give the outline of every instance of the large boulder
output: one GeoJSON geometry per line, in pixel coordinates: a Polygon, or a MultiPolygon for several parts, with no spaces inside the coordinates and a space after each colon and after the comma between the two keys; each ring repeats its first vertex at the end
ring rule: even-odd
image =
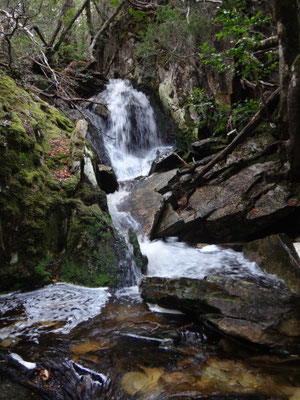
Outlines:
{"type": "Polygon", "coordinates": [[[296,351],[300,351],[299,345],[300,335],[300,296],[289,290],[283,283],[255,278],[235,279],[229,276],[219,276],[214,275],[199,279],[182,278],[173,279],[154,277],[148,277],[143,279],[140,286],[142,296],[148,303],[155,303],[161,306],[180,310],[193,315],[196,319],[208,321],[224,333],[258,344],[273,347],[289,347],[296,351]]]}
{"type": "Polygon", "coordinates": [[[151,239],[152,235],[152,229],[160,215],[166,197],[162,193],[166,193],[167,188],[169,181],[176,175],[177,169],[162,173],[155,173],[149,177],[140,179],[137,183],[130,196],[126,198],[119,207],[119,211],[126,211],[130,210],[130,212],[140,225],[142,227],[142,231],[151,239]]]}
{"type": "MultiPolygon", "coordinates": [[[[253,240],[259,235],[267,235],[277,230],[289,215],[295,213],[300,204],[296,197],[292,198],[289,186],[283,180],[279,183],[273,182],[275,171],[279,171],[281,163],[274,161],[267,161],[262,163],[258,163],[245,167],[235,174],[229,174],[226,179],[215,179],[200,186],[187,198],[186,196],[176,203],[176,191],[178,187],[172,181],[169,190],[172,194],[170,201],[166,202],[158,220],[156,221],[156,225],[152,227],[153,237],[159,237],[178,236],[182,241],[195,242],[205,242],[218,243],[253,240]]],[[[186,187],[185,193],[190,192],[189,175],[182,175],[180,187],[186,187]]]]}
{"type": "Polygon", "coordinates": [[[273,235],[247,243],[243,247],[244,256],[250,260],[256,262],[262,270],[268,273],[277,275],[278,278],[283,279],[289,288],[298,292],[300,292],[300,258],[296,251],[290,238],[284,234],[279,234],[277,235],[273,235]]]}
{"type": "Polygon", "coordinates": [[[172,152],[165,154],[153,161],[149,174],[150,175],[154,173],[155,172],[163,172],[171,170],[178,167],[183,164],[181,159],[180,158],[176,153],[172,152]]]}

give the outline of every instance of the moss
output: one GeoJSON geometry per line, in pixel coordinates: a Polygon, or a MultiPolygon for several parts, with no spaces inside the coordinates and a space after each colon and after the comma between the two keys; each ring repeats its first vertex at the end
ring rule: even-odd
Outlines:
{"type": "Polygon", "coordinates": [[[62,188],[66,193],[69,196],[73,195],[79,183],[80,179],[81,178],[77,175],[74,175],[72,178],[67,180],[62,183],[62,188]]]}
{"type": "Polygon", "coordinates": [[[133,252],[134,254],[137,267],[138,267],[145,275],[148,262],[148,258],[141,253],[140,245],[139,245],[137,237],[135,232],[131,229],[128,230],[129,240],[133,247],[133,252]]]}
{"type": "Polygon", "coordinates": [[[77,203],[77,209],[71,219],[68,232],[67,243],[66,260],[61,272],[62,279],[70,282],[74,282],[90,286],[99,285],[105,285],[114,286],[118,284],[120,280],[118,271],[119,267],[119,261],[114,246],[115,239],[109,216],[101,210],[98,205],[86,206],[82,203],[77,203]]]}
{"type": "MultiPolygon", "coordinates": [[[[86,183],[80,181],[80,174],[71,176],[67,171],[67,177],[56,174],[69,160],[68,138],[74,127],[72,123],[55,109],[24,90],[18,88],[14,81],[0,72],[0,215],[1,219],[0,252],[0,291],[20,289],[47,283],[53,278],[91,286],[100,285],[116,286],[120,283],[118,247],[116,236],[110,217],[107,212],[106,195],[99,189],[93,189],[86,183]],[[13,254],[19,254],[14,265],[10,265],[13,254]],[[53,151],[62,145],[66,147],[61,153],[53,151]]],[[[82,151],[77,158],[82,159],[82,151]]]]}
{"type": "Polygon", "coordinates": [[[94,204],[98,204],[102,210],[106,211],[107,209],[108,211],[106,195],[104,191],[103,191],[99,188],[95,189],[95,188],[92,189],[89,185],[84,182],[83,182],[80,187],[79,186],[74,196],[76,198],[78,198],[82,200],[84,204],[88,206],[94,204]]]}

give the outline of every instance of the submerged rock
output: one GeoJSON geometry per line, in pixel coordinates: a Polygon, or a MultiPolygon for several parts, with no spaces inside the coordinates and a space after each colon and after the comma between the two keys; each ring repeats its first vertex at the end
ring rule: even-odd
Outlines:
{"type": "Polygon", "coordinates": [[[274,281],[269,282],[258,278],[234,279],[228,276],[217,276],[212,275],[201,279],[195,279],[183,278],[173,279],[153,277],[144,278],[141,283],[141,295],[148,303],[155,303],[161,306],[182,311],[193,315],[196,319],[208,321],[223,332],[254,343],[273,347],[292,346],[298,347],[300,338],[300,296],[291,291],[283,284],[274,285],[274,281]]]}
{"type": "Polygon", "coordinates": [[[300,292],[300,258],[296,251],[290,238],[284,234],[277,235],[273,235],[247,243],[243,247],[244,256],[251,261],[255,261],[259,266],[262,269],[268,273],[275,274],[278,278],[283,279],[289,288],[298,292],[300,292]]]}

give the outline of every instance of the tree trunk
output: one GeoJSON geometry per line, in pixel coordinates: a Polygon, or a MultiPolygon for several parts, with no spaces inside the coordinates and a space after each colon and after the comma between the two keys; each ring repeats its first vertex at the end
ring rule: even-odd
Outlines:
{"type": "Polygon", "coordinates": [[[123,6],[126,2],[126,0],[122,0],[114,12],[104,23],[94,36],[92,41],[89,47],[88,52],[88,58],[90,62],[93,62],[94,60],[93,52],[96,45],[98,39],[100,35],[102,35],[108,28],[110,24],[117,16],[121,10],[123,6]]]}
{"type": "Polygon", "coordinates": [[[91,3],[90,1],[89,1],[86,6],[86,11],[87,25],[89,29],[90,36],[92,41],[94,34],[94,29],[92,20],[91,3]]]}
{"type": "Polygon", "coordinates": [[[279,67],[281,96],[279,121],[283,139],[289,139],[290,144],[288,147],[288,155],[291,165],[291,178],[299,182],[300,174],[300,124],[299,120],[300,94],[300,63],[299,46],[300,42],[299,35],[299,6],[297,0],[273,0],[274,12],[277,24],[279,47],[279,67]]]}
{"type": "Polygon", "coordinates": [[[300,53],[296,59],[292,66],[292,74],[289,87],[288,96],[288,117],[289,123],[290,145],[290,154],[291,172],[291,176],[294,181],[300,181],[300,118],[299,114],[300,108],[300,53]]]}
{"type": "Polygon", "coordinates": [[[67,26],[62,32],[57,42],[54,46],[47,54],[49,57],[50,58],[58,51],[61,45],[64,41],[67,35],[71,29],[73,25],[80,15],[81,15],[87,4],[90,0],[85,0],[81,7],[80,8],[76,13],[70,22],[67,26]]]}
{"type": "Polygon", "coordinates": [[[280,121],[282,125],[282,131],[285,134],[283,138],[288,139],[288,122],[287,103],[288,93],[291,71],[291,67],[299,51],[299,30],[298,7],[297,0],[273,0],[275,18],[277,25],[279,48],[279,68],[281,92],[280,109],[280,121]]]}
{"type": "Polygon", "coordinates": [[[62,8],[62,10],[58,21],[55,29],[49,41],[48,46],[50,50],[52,48],[57,37],[63,25],[63,19],[68,11],[72,5],[72,0],[66,0],[62,8]]]}

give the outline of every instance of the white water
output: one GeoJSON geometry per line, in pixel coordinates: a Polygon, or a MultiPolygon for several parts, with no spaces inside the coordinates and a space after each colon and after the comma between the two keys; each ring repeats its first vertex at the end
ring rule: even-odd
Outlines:
{"type": "Polygon", "coordinates": [[[98,98],[106,104],[110,113],[108,125],[109,125],[104,137],[104,143],[112,165],[119,181],[133,179],[138,176],[147,175],[151,166],[153,160],[170,148],[164,145],[158,136],[154,113],[152,108],[148,99],[143,93],[136,90],[132,87],[128,81],[117,79],[119,80],[113,80],[107,85],[107,89],[98,98]]]}
{"type": "MultiPolygon", "coordinates": [[[[119,80],[115,80],[108,85],[107,89],[101,96],[106,102],[111,114],[109,127],[104,140],[112,165],[116,172],[120,183],[120,190],[108,196],[109,207],[113,221],[116,227],[125,235],[130,227],[137,231],[142,229],[128,212],[120,212],[117,207],[130,193],[134,183],[133,179],[141,175],[147,175],[150,169],[152,161],[159,155],[171,149],[163,144],[157,134],[153,112],[149,102],[145,95],[132,88],[129,83],[119,80]],[[133,111],[134,117],[129,115],[133,111]]],[[[48,286],[32,292],[10,294],[0,297],[0,320],[5,322],[0,332],[0,340],[25,335],[28,339],[38,342],[40,334],[44,332],[67,334],[80,323],[100,314],[102,308],[111,296],[106,288],[92,289],[61,283],[48,286]]],[[[275,283],[275,278],[264,273],[255,264],[245,260],[242,254],[229,249],[225,249],[212,245],[197,249],[180,242],[173,238],[166,241],[158,240],[152,242],[140,235],[139,239],[142,252],[149,258],[148,271],[149,276],[202,278],[210,274],[226,274],[237,278],[244,277],[255,277],[275,283]]],[[[120,289],[116,294],[118,297],[129,296],[134,301],[138,301],[139,297],[137,286],[120,289]]],[[[154,306],[157,311],[163,311],[154,306]]]]}
{"type": "MultiPolygon", "coordinates": [[[[111,80],[106,91],[101,94],[101,101],[105,102],[110,112],[110,118],[109,127],[104,137],[104,142],[113,167],[120,183],[120,190],[108,196],[109,209],[116,228],[125,236],[128,229],[132,228],[137,232],[141,231],[139,224],[134,219],[129,212],[119,211],[118,206],[129,195],[134,184],[132,180],[137,177],[147,175],[155,158],[168,151],[170,147],[163,145],[157,133],[153,111],[147,97],[133,88],[127,81],[117,80],[111,80]]],[[[178,242],[175,237],[165,241],[160,240],[150,241],[141,234],[139,240],[142,253],[148,257],[148,275],[173,278],[184,277],[196,278],[200,279],[212,274],[225,274],[237,278],[257,276],[274,282],[276,278],[263,272],[255,263],[247,261],[242,254],[231,249],[223,249],[214,245],[207,246],[201,249],[193,248],[182,242],[178,242]]]]}
{"type": "Polygon", "coordinates": [[[56,283],[31,292],[19,293],[18,292],[6,295],[0,297],[0,303],[1,317],[7,320],[6,313],[14,309],[22,308],[23,312],[16,317],[10,316],[11,323],[0,330],[0,339],[4,339],[10,337],[25,335],[32,340],[38,342],[38,336],[45,330],[53,332],[67,334],[76,326],[80,323],[96,316],[100,314],[102,308],[110,297],[108,290],[104,288],[98,288],[94,289],[62,283],[56,283]]]}

